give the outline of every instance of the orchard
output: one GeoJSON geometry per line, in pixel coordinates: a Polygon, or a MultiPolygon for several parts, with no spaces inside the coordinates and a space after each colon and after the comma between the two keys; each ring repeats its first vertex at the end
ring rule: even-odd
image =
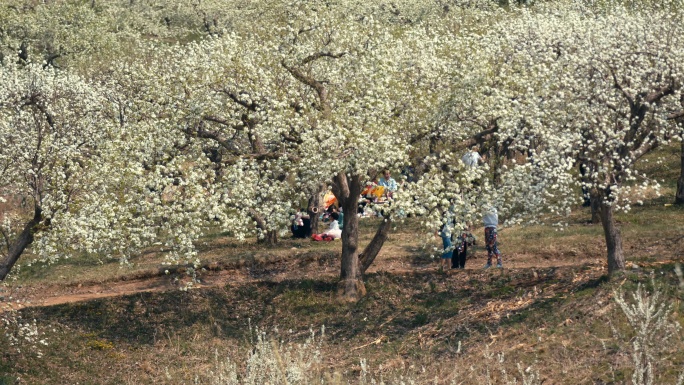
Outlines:
{"type": "MultiPolygon", "coordinates": [[[[346,1],[238,2],[215,0],[196,4],[146,1],[16,3],[0,8],[0,215],[2,238],[0,280],[4,280],[28,249],[39,259],[51,261],[82,251],[126,260],[157,244],[168,249],[168,263],[198,267],[197,241],[210,233],[223,232],[239,240],[258,238],[266,248],[288,234],[292,216],[306,201],[311,214],[320,207],[320,195],[330,189],[343,209],[339,297],[354,302],[366,294],[363,276],[383,246],[395,223],[416,217],[427,236],[441,227],[447,210],[456,213],[456,227],[479,221],[487,208],[495,206],[506,225],[542,223],[562,230],[565,218],[586,196],[604,228],[609,275],[626,269],[620,234],[614,215],[639,203],[639,194],[659,187],[659,182],[634,165],[661,146],[682,141],[684,108],[684,5],[678,0],[637,2],[565,0],[503,5],[489,0],[376,2],[346,1]],[[372,207],[384,219],[365,250],[359,244],[358,200],[363,188],[386,168],[415,170],[387,204],[372,207]],[[460,155],[476,144],[488,161],[477,168],[465,166],[460,155]]],[[[677,200],[681,204],[684,179],[680,179],[677,200]]]]}

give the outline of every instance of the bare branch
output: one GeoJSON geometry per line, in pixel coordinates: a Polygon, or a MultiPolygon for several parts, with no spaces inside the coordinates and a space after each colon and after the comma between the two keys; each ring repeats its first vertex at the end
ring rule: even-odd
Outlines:
{"type": "Polygon", "coordinates": [[[223,89],[218,90],[218,91],[228,96],[231,100],[249,110],[254,111],[256,110],[257,105],[255,102],[247,103],[246,101],[242,100],[234,93],[228,90],[224,89],[223,89]]]}
{"type": "Polygon", "coordinates": [[[684,108],[683,110],[669,114],[667,117],[668,120],[673,120],[678,121],[676,120],[684,119],[684,108]]]}
{"type": "Polygon", "coordinates": [[[329,52],[319,52],[314,54],[310,55],[302,60],[301,65],[305,65],[321,58],[327,57],[328,58],[333,58],[335,59],[343,57],[347,53],[343,52],[336,54],[329,52]]]}
{"type": "Polygon", "coordinates": [[[659,101],[666,96],[670,95],[674,93],[674,89],[673,84],[669,84],[671,85],[664,86],[657,90],[646,95],[647,96],[643,99],[648,103],[653,103],[659,101]]]}
{"type": "Polygon", "coordinates": [[[242,126],[235,125],[224,119],[214,116],[210,115],[206,115],[202,117],[203,120],[211,122],[220,124],[224,126],[229,127],[238,131],[243,130],[242,126]]]}

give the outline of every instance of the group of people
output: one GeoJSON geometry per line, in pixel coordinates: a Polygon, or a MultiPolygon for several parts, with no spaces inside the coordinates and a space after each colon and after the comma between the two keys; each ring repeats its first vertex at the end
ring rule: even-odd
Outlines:
{"type": "MultiPolygon", "coordinates": [[[[310,237],[316,241],[329,241],[341,238],[344,214],[341,207],[338,207],[335,197],[329,192],[324,199],[326,208],[324,212],[319,216],[321,220],[329,222],[329,228],[322,233],[312,234],[311,223],[311,218],[303,209],[299,212],[295,214],[291,227],[293,238],[306,238],[310,237]]],[[[394,193],[398,190],[398,185],[388,169],[384,169],[381,176],[377,182],[369,183],[359,197],[359,208],[358,215],[364,216],[367,205],[371,203],[384,203],[390,201],[394,193]]],[[[317,208],[313,209],[314,214],[318,215],[317,208]]]]}
{"type": "MultiPolygon", "coordinates": [[[[306,238],[310,237],[316,241],[331,241],[340,238],[342,233],[344,215],[341,208],[337,208],[334,206],[329,206],[325,213],[319,217],[321,219],[329,222],[329,227],[324,233],[312,234],[311,219],[309,215],[305,212],[303,210],[295,214],[291,229],[294,238],[306,238]]],[[[314,211],[314,214],[318,215],[317,211],[314,211]]]]}
{"type": "Polygon", "coordinates": [[[359,198],[358,213],[359,216],[364,217],[370,215],[367,209],[371,203],[378,204],[385,204],[391,201],[395,192],[397,191],[399,186],[394,178],[392,178],[391,173],[388,169],[384,169],[380,178],[376,181],[368,183],[359,198]]]}
{"type": "MultiPolygon", "coordinates": [[[[469,226],[456,230],[452,209],[446,211],[444,223],[438,233],[442,239],[444,250],[441,256],[441,270],[465,269],[468,250],[476,244],[476,238],[472,233],[469,226]]],[[[311,238],[316,241],[329,241],[341,238],[343,223],[343,214],[341,208],[337,208],[334,197],[331,195],[330,203],[326,201],[327,207],[320,219],[329,221],[329,227],[326,231],[316,234],[311,234],[311,219],[306,213],[300,212],[296,214],[291,228],[294,238],[311,238]]],[[[381,176],[377,182],[369,183],[359,198],[359,208],[358,215],[365,215],[365,210],[369,203],[383,203],[391,200],[399,186],[388,169],[384,169],[381,176]]],[[[490,207],[483,216],[484,234],[484,240],[487,253],[487,262],[484,266],[485,269],[492,267],[494,257],[496,257],[496,268],[503,268],[503,263],[497,240],[498,213],[495,207],[490,207]]],[[[476,167],[485,160],[480,155],[477,147],[473,147],[461,159],[466,167],[476,167]]]]}
{"type": "MultiPolygon", "coordinates": [[[[450,209],[445,212],[444,222],[438,234],[442,238],[443,246],[440,269],[443,271],[451,269],[464,269],[467,258],[468,248],[475,245],[476,238],[470,230],[470,226],[467,226],[459,231],[456,231],[454,224],[453,210],[450,209]]],[[[484,235],[485,246],[487,251],[487,261],[483,268],[487,269],[493,266],[493,258],[496,257],[496,268],[503,268],[503,263],[501,254],[498,248],[497,234],[498,220],[498,213],[495,207],[491,206],[483,215],[484,235]]],[[[480,155],[477,147],[473,147],[461,159],[466,167],[478,167],[479,163],[485,161],[480,155]]]]}
{"type": "MultiPolygon", "coordinates": [[[[445,222],[438,233],[442,240],[443,244],[443,252],[441,256],[441,261],[440,270],[445,271],[451,269],[464,269],[467,257],[468,248],[474,246],[476,242],[476,238],[472,233],[469,226],[458,230],[454,226],[454,222],[450,209],[445,216],[445,222]]],[[[503,268],[502,256],[498,248],[497,234],[498,216],[497,209],[491,206],[483,216],[485,246],[487,251],[487,261],[483,268],[487,269],[493,266],[493,258],[496,257],[496,268],[503,268]]]]}
{"type": "Polygon", "coordinates": [[[325,232],[311,235],[314,241],[330,241],[341,238],[343,225],[343,213],[337,209],[333,209],[328,213],[327,218],[329,222],[329,228],[325,232]]]}

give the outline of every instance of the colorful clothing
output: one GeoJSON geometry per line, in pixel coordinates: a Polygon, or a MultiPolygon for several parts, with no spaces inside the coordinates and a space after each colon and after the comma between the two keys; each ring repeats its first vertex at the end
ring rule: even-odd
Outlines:
{"type": "Polygon", "coordinates": [[[498,249],[497,236],[497,231],[496,227],[485,227],[485,240],[486,248],[488,253],[488,257],[487,264],[491,266],[492,258],[495,255],[497,259],[497,264],[500,265],[502,264],[502,260],[500,252],[498,249]]]}
{"type": "Polygon", "coordinates": [[[451,259],[453,256],[453,252],[454,248],[452,247],[451,236],[451,234],[447,235],[443,232],[439,232],[442,239],[444,248],[443,254],[441,256],[442,259],[451,259]]]}
{"type": "Polygon", "coordinates": [[[395,192],[398,188],[397,182],[392,178],[386,179],[382,176],[378,181],[378,185],[381,186],[385,187],[389,192],[395,192]]]}
{"type": "Polygon", "coordinates": [[[475,242],[475,238],[472,233],[468,231],[464,231],[456,238],[455,245],[455,255],[452,259],[452,268],[465,268],[465,264],[467,256],[468,246],[472,246],[475,242]]]}

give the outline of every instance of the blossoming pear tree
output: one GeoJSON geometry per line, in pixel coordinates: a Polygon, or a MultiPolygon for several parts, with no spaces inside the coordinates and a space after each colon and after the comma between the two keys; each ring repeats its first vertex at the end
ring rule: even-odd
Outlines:
{"type": "Polygon", "coordinates": [[[680,108],[684,78],[684,31],[681,21],[683,8],[679,0],[630,7],[616,4],[603,8],[575,2],[560,3],[506,24],[506,34],[520,48],[517,52],[547,72],[545,87],[530,90],[545,104],[547,111],[544,123],[559,136],[566,137],[572,145],[566,155],[586,166],[587,172],[580,182],[598,204],[607,247],[608,272],[612,273],[624,269],[625,264],[620,235],[614,216],[615,210],[629,210],[633,197],[652,187],[658,189],[660,184],[650,176],[637,170],[635,164],[654,149],[679,137],[681,131],[670,118],[673,110],[680,108]]]}
{"type": "MultiPolygon", "coordinates": [[[[272,18],[268,33],[256,28],[248,34],[236,32],[185,46],[160,51],[140,61],[122,65],[112,74],[123,97],[117,102],[126,112],[124,119],[134,132],[154,132],[154,137],[179,144],[160,148],[158,152],[176,151],[192,161],[192,169],[214,170],[208,179],[204,204],[218,208],[212,215],[226,230],[239,237],[249,234],[250,221],[264,237],[286,227],[294,204],[319,189],[321,182],[329,182],[347,213],[343,241],[343,277],[350,277],[352,289],[362,284],[358,261],[357,199],[364,185],[378,171],[387,166],[398,167],[405,163],[408,122],[425,112],[430,103],[430,83],[420,78],[435,79],[437,72],[418,54],[437,56],[431,52],[439,41],[437,34],[428,35],[417,26],[408,26],[388,20],[377,21],[360,6],[296,3],[283,9],[288,17],[272,18]],[[429,97],[423,101],[418,90],[429,97]],[[350,12],[359,16],[350,20],[350,12]]],[[[374,245],[376,252],[362,265],[365,270],[379,250],[391,223],[389,217],[374,245]]]]}
{"type": "Polygon", "coordinates": [[[340,8],[319,12],[324,5],[312,6],[301,2],[288,23],[282,53],[281,66],[301,85],[301,89],[314,103],[315,108],[306,110],[309,126],[297,150],[306,165],[317,165],[313,170],[300,169],[297,174],[304,184],[323,179],[329,182],[333,193],[345,213],[342,235],[342,250],[339,295],[353,301],[366,294],[362,276],[373,261],[387,237],[393,218],[394,208],[399,206],[399,195],[382,209],[384,218],[375,236],[364,250],[360,249],[358,237],[358,200],[363,189],[384,167],[399,169],[408,162],[409,137],[406,133],[420,128],[415,122],[426,116],[433,101],[430,84],[439,74],[439,49],[441,45],[438,34],[429,30],[426,23],[394,24],[360,11],[355,17],[344,17],[355,10],[340,8]]]}
{"type": "Polygon", "coordinates": [[[531,223],[558,219],[568,213],[575,200],[567,194],[574,182],[567,172],[573,162],[565,158],[563,150],[572,144],[569,140],[547,129],[544,123],[546,108],[539,98],[528,90],[541,87],[546,81],[545,72],[521,55],[515,54],[516,48],[503,31],[507,22],[521,16],[519,8],[505,12],[498,10],[489,12],[489,24],[463,28],[458,38],[449,42],[451,62],[447,70],[449,85],[433,114],[430,125],[411,140],[414,146],[427,155],[423,161],[424,175],[417,183],[409,185],[405,193],[413,196],[415,200],[410,207],[403,207],[403,212],[421,215],[425,227],[435,230],[444,225],[445,213],[450,210],[457,230],[478,222],[489,207],[496,207],[506,224],[531,223]],[[475,144],[486,157],[485,161],[474,167],[464,164],[461,158],[475,144]],[[498,22],[505,16],[506,21],[498,22]]]}
{"type": "MultiPolygon", "coordinates": [[[[29,245],[36,241],[43,245],[50,244],[50,234],[71,226],[67,213],[78,209],[87,199],[85,192],[91,184],[110,175],[103,171],[101,154],[106,151],[107,143],[112,134],[112,128],[106,116],[106,103],[97,87],[72,74],[43,68],[39,65],[20,66],[9,63],[0,68],[0,178],[0,198],[4,202],[0,211],[2,242],[2,256],[0,260],[0,281],[4,279],[29,245]]],[[[56,249],[38,247],[45,258],[54,258],[56,249]]],[[[66,247],[70,246],[66,240],[59,240],[66,247]]]]}
{"type": "MultiPolygon", "coordinates": [[[[488,194],[465,188],[485,170],[466,170],[455,155],[444,152],[435,162],[454,163],[451,174],[440,174],[445,167],[436,167],[419,183],[395,195],[393,201],[379,209],[384,219],[371,243],[361,252],[358,242],[358,199],[363,187],[385,167],[397,169],[409,162],[409,154],[421,145],[421,139],[436,137],[433,114],[449,97],[449,92],[487,79],[488,72],[471,75],[453,86],[445,75],[454,62],[462,64],[473,51],[467,49],[477,38],[473,35],[463,42],[449,35],[453,20],[417,17],[424,11],[399,12],[407,18],[398,21],[374,9],[309,2],[288,5],[283,22],[274,24],[267,36],[257,30],[246,36],[236,33],[173,49],[117,70],[123,91],[132,102],[127,120],[143,128],[134,131],[151,132],[175,145],[163,146],[159,152],[181,152],[193,169],[215,170],[206,180],[202,206],[216,207],[212,217],[235,235],[248,234],[250,222],[260,228],[259,217],[268,220],[269,232],[283,227],[294,201],[307,196],[301,193],[315,191],[322,181],[328,182],[346,214],[342,238],[341,297],[353,300],[365,294],[362,276],[381,249],[396,214],[422,213],[418,206],[432,213],[437,205],[446,206],[464,194],[460,207],[475,219],[473,201],[483,195],[503,209],[505,205],[520,207],[521,196],[537,199],[533,208],[544,207],[543,193],[560,187],[544,174],[546,156],[539,156],[534,166],[531,162],[509,167],[501,190],[481,184],[488,194]],[[534,173],[537,183],[530,183],[529,173],[534,173]]],[[[454,124],[443,130],[451,137],[469,140],[487,135],[479,125],[454,124]]],[[[520,135],[517,116],[506,121],[507,136],[520,135]]],[[[468,10],[454,16],[490,14],[491,8],[468,10]]],[[[486,99],[485,109],[506,98],[486,99]]],[[[474,61],[463,67],[465,73],[478,66],[474,61]]],[[[522,138],[516,148],[527,148],[522,138]]],[[[175,173],[188,172],[175,168],[175,173]]]]}
{"type": "Polygon", "coordinates": [[[253,19],[263,5],[259,2],[240,2],[233,0],[210,0],[198,2],[162,0],[146,1],[115,0],[107,1],[72,1],[28,2],[21,0],[5,0],[0,8],[0,59],[30,61],[63,68],[77,69],[84,72],[95,72],[122,56],[135,55],[141,47],[163,45],[168,42],[185,42],[212,35],[219,35],[248,24],[237,21],[244,19],[253,19]]]}

